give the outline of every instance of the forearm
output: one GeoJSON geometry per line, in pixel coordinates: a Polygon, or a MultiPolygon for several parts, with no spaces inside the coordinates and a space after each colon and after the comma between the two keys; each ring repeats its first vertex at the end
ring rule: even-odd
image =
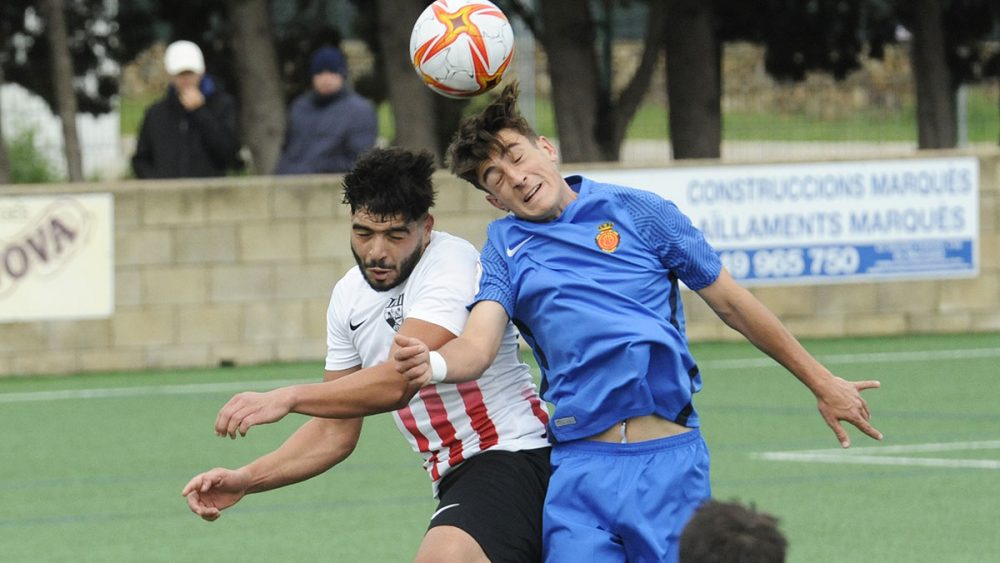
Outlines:
{"type": "Polygon", "coordinates": [[[444,358],[447,365],[447,374],[445,382],[450,383],[456,383],[478,379],[492,363],[499,347],[499,341],[495,346],[487,345],[482,342],[463,337],[459,337],[449,342],[436,351],[444,358]]]}
{"type": "Polygon", "coordinates": [[[812,391],[816,394],[824,384],[832,380],[832,374],[814,358],[788,330],[773,312],[766,307],[752,294],[733,280],[727,271],[723,270],[716,282],[697,292],[726,324],[744,336],[755,346],[788,370],[812,391]]]}
{"type": "Polygon", "coordinates": [[[360,431],[361,420],[338,421],[314,419],[308,421],[276,450],[238,469],[246,475],[248,482],[248,493],[262,492],[303,481],[324,472],[345,459],[352,453],[360,431]]]}
{"type": "Polygon", "coordinates": [[[717,280],[710,285],[698,290],[699,294],[725,323],[745,336],[749,341],[784,367],[809,388],[816,397],[819,411],[825,422],[834,432],[843,447],[850,447],[850,438],[840,425],[839,421],[847,421],[875,439],[882,439],[882,434],[869,424],[870,414],[866,403],[859,394],[860,390],[879,387],[879,381],[849,382],[835,376],[812,356],[794,337],[773,313],[748,291],[737,284],[724,268],[717,280]]]}
{"type": "Polygon", "coordinates": [[[362,370],[334,380],[311,384],[297,385],[289,388],[291,396],[291,412],[318,417],[339,419],[360,417],[394,410],[404,407],[418,390],[417,385],[412,385],[388,364],[383,363],[368,369],[362,370]]]}
{"type": "Polygon", "coordinates": [[[784,367],[812,391],[816,393],[824,383],[828,382],[833,375],[809,353],[774,314],[748,292],[739,304],[726,314],[719,315],[728,325],[742,334],[755,346],[784,367]]]}

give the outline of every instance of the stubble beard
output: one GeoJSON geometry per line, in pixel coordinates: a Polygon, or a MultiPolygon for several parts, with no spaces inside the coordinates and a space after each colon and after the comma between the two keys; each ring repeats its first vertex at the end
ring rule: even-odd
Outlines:
{"type": "Polygon", "coordinates": [[[373,290],[380,292],[388,291],[398,286],[406,281],[412,273],[416,266],[422,256],[423,250],[423,245],[419,245],[413,252],[394,266],[389,266],[383,261],[375,261],[365,262],[356,252],[352,246],[351,250],[352,254],[365,280],[373,290]],[[368,273],[368,269],[374,267],[395,270],[396,276],[385,282],[371,279],[368,273]]]}

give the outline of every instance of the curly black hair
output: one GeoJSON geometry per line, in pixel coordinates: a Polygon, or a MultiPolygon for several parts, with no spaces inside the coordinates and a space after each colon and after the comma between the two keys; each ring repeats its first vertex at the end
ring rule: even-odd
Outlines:
{"type": "Polygon", "coordinates": [[[510,129],[522,135],[533,142],[537,139],[538,135],[517,108],[519,86],[517,82],[513,82],[504,88],[498,97],[479,113],[466,118],[461,123],[447,151],[451,171],[477,188],[485,191],[485,187],[480,184],[478,178],[478,167],[496,154],[502,153],[505,147],[496,135],[502,130],[510,129]]]}
{"type": "Polygon", "coordinates": [[[399,148],[374,148],[361,155],[352,169],[343,179],[343,203],[348,204],[352,213],[362,210],[380,220],[398,217],[408,222],[424,216],[434,204],[435,196],[432,178],[435,167],[434,158],[428,151],[414,152],[399,148]]]}

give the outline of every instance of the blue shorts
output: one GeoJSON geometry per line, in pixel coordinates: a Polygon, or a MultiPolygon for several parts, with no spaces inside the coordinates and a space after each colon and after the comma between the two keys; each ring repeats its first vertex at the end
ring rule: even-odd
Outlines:
{"type": "Polygon", "coordinates": [[[683,528],[696,508],[711,496],[709,481],[709,453],[700,432],[694,429],[683,434],[642,442],[623,444],[578,440],[554,445],[551,454],[552,473],[546,498],[543,519],[543,547],[546,563],[617,562],[677,562],[679,539],[683,528]]]}

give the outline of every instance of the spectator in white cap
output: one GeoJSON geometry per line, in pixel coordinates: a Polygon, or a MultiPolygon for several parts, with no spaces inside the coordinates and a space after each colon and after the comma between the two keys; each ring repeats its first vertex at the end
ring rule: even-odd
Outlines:
{"type": "Polygon", "coordinates": [[[310,62],[312,89],[294,99],[290,107],[285,138],[280,159],[275,170],[275,174],[309,174],[345,172],[351,170],[359,155],[374,146],[377,138],[377,117],[372,103],[349,88],[347,84],[347,61],[341,50],[335,47],[321,47],[312,54],[310,62]]]}
{"type": "Polygon", "coordinates": [[[190,41],[181,40],[170,44],[165,51],[164,66],[170,77],[170,84],[164,97],[149,107],[143,119],[132,164],[135,175],[139,178],[169,178],[222,176],[235,166],[240,145],[236,123],[236,106],[233,97],[221,90],[211,76],[206,73],[204,57],[200,48],[190,41]]]}

